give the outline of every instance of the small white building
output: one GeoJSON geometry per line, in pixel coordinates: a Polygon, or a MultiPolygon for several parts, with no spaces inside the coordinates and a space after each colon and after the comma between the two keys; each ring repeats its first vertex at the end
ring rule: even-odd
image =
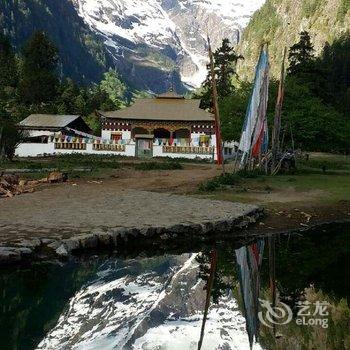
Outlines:
{"type": "Polygon", "coordinates": [[[89,127],[81,117],[77,115],[61,115],[39,114],[32,114],[18,124],[18,128],[22,130],[24,134],[24,141],[16,148],[16,155],[22,157],[56,154],[56,152],[54,139],[63,141],[65,139],[73,140],[87,137],[91,135],[91,130],[89,127]]]}

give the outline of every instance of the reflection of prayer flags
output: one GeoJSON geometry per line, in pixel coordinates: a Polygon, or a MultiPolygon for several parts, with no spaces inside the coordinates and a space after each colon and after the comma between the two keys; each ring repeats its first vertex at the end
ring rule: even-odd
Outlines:
{"type": "Polygon", "coordinates": [[[246,327],[248,334],[250,345],[252,348],[253,341],[257,339],[260,325],[258,318],[259,303],[260,281],[260,268],[261,266],[264,248],[264,240],[260,240],[252,245],[242,247],[236,250],[236,255],[237,263],[239,266],[240,288],[243,301],[245,318],[246,318],[246,327]]]}

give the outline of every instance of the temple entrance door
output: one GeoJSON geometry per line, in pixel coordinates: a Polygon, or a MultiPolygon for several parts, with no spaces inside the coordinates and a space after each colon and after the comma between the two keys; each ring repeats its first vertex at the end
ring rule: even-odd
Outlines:
{"type": "Polygon", "coordinates": [[[153,135],[135,135],[136,143],[136,145],[135,156],[139,158],[152,158],[153,156],[153,135]]]}

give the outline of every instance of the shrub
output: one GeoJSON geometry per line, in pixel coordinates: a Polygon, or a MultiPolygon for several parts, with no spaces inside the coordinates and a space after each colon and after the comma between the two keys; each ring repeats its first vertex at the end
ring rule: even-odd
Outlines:
{"type": "Polygon", "coordinates": [[[238,183],[239,181],[239,176],[236,175],[238,174],[231,174],[227,173],[227,174],[219,176],[216,177],[206,182],[199,185],[198,189],[202,192],[210,192],[214,191],[218,189],[222,186],[232,186],[238,183]]]}
{"type": "Polygon", "coordinates": [[[238,177],[245,178],[256,178],[262,175],[265,175],[265,173],[259,169],[249,170],[243,169],[238,171],[237,170],[236,174],[238,177]]]}

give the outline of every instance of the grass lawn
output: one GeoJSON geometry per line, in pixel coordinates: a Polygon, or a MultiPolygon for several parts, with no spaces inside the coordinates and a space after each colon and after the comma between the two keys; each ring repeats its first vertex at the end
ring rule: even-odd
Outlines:
{"type": "Polygon", "coordinates": [[[219,185],[210,183],[206,183],[200,188],[199,195],[216,199],[263,204],[268,207],[284,203],[310,203],[329,204],[345,200],[350,202],[350,156],[336,155],[317,153],[311,153],[308,161],[302,159],[297,162],[298,169],[294,174],[271,176],[261,175],[248,178],[233,176],[227,180],[221,181],[223,184],[219,185]]]}
{"type": "Polygon", "coordinates": [[[350,175],[325,175],[311,174],[309,175],[284,176],[266,177],[264,176],[258,179],[244,179],[235,186],[229,187],[212,192],[201,193],[205,196],[217,199],[237,201],[252,203],[255,202],[259,203],[290,202],[303,202],[306,200],[321,202],[325,202],[344,200],[350,201],[350,175]]]}
{"type": "Polygon", "coordinates": [[[132,168],[145,171],[150,170],[168,170],[183,169],[182,165],[176,160],[167,159],[157,160],[140,160],[129,158],[116,156],[96,155],[87,155],[72,154],[68,155],[60,155],[47,157],[16,159],[13,162],[7,161],[0,163],[0,174],[2,170],[30,170],[31,172],[20,173],[22,178],[37,179],[46,176],[50,170],[56,170],[68,173],[69,178],[79,178],[108,177],[114,174],[116,169],[127,168],[132,168]]]}

